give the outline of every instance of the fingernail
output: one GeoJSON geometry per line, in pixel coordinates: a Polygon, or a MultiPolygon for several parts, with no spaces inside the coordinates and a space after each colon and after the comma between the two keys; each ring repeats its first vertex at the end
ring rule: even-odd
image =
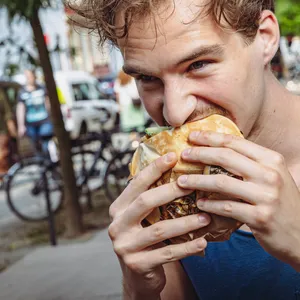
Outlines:
{"type": "Polygon", "coordinates": [[[201,238],[197,240],[197,246],[201,249],[205,248],[207,245],[207,243],[205,239],[203,238],[201,238]]]}
{"type": "Polygon", "coordinates": [[[193,132],[190,134],[190,138],[195,140],[195,139],[199,136],[200,132],[193,132]]]}
{"type": "Polygon", "coordinates": [[[186,175],[182,175],[184,176],[180,176],[179,179],[179,183],[181,184],[185,184],[187,182],[188,178],[188,176],[186,175]]]}
{"type": "Polygon", "coordinates": [[[208,224],[210,221],[210,217],[206,214],[200,214],[198,217],[201,224],[208,224]]]}
{"type": "Polygon", "coordinates": [[[188,157],[190,154],[192,149],[188,149],[184,150],[182,154],[183,154],[183,157],[188,157]]]}
{"type": "Polygon", "coordinates": [[[164,158],[164,159],[166,163],[170,163],[173,162],[176,157],[176,154],[174,153],[168,153],[164,158]]]}

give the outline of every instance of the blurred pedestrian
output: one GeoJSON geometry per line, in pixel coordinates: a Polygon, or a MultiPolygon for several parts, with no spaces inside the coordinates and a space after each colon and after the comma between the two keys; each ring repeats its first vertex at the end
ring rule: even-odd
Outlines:
{"type": "Polygon", "coordinates": [[[300,42],[299,37],[294,37],[290,34],[285,37],[281,37],[280,42],[280,50],[282,54],[282,58],[284,65],[287,74],[286,75],[287,78],[292,80],[299,76],[300,68],[300,42]]]}
{"type": "Polygon", "coordinates": [[[17,132],[11,107],[10,106],[7,98],[4,92],[0,92],[0,174],[2,174],[6,173],[9,167],[9,157],[10,153],[9,149],[9,144],[10,136],[15,137],[16,137],[17,133],[17,132]]]}
{"type": "Polygon", "coordinates": [[[128,131],[132,128],[137,127],[142,127],[145,123],[145,114],[138,92],[134,78],[128,75],[122,71],[120,71],[116,80],[114,87],[116,95],[116,99],[120,106],[120,123],[122,131],[128,131]]]}
{"type": "Polygon", "coordinates": [[[33,70],[26,70],[25,73],[26,80],[26,84],[20,91],[18,97],[17,111],[18,133],[19,137],[23,137],[25,134],[31,138],[36,148],[41,141],[42,151],[47,153],[48,142],[40,138],[51,136],[53,135],[53,126],[50,120],[50,109],[49,100],[45,88],[36,82],[36,76],[33,70]]]}

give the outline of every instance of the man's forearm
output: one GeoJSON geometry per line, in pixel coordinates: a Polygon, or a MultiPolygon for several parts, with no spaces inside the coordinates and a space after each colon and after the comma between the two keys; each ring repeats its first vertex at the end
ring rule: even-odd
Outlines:
{"type": "Polygon", "coordinates": [[[123,300],[142,300],[161,300],[161,298],[159,295],[155,295],[145,294],[142,295],[133,290],[131,290],[123,281],[123,300]]]}
{"type": "Polygon", "coordinates": [[[137,295],[129,294],[128,292],[124,291],[123,292],[123,300],[142,300],[140,299],[145,300],[161,300],[161,297],[160,296],[156,296],[146,295],[148,296],[142,295],[137,295]]]}

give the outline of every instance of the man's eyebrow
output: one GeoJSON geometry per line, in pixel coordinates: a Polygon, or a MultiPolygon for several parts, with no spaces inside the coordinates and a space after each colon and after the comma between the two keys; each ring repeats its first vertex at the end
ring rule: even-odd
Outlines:
{"type": "Polygon", "coordinates": [[[225,50],[224,46],[223,46],[219,44],[213,44],[215,45],[203,46],[202,46],[196,49],[194,49],[192,53],[181,59],[180,59],[178,63],[176,63],[176,66],[178,66],[185,63],[206,55],[217,55],[221,56],[223,55],[225,50]]]}
{"type": "Polygon", "coordinates": [[[127,74],[132,76],[135,75],[143,74],[146,75],[151,76],[151,72],[147,71],[148,70],[143,69],[140,67],[128,66],[124,65],[123,67],[123,71],[127,74]]]}
{"type": "MultiPolygon", "coordinates": [[[[223,46],[219,44],[215,44],[213,45],[205,46],[201,46],[198,48],[194,49],[191,53],[187,55],[183,58],[178,61],[175,65],[177,67],[185,63],[196,59],[202,56],[209,55],[217,55],[221,56],[223,55],[225,50],[224,46],[223,46]]],[[[142,68],[143,67],[136,67],[128,65],[125,64],[123,67],[123,71],[129,75],[135,75],[142,74],[150,76],[152,76],[152,73],[147,70],[142,68]]]]}

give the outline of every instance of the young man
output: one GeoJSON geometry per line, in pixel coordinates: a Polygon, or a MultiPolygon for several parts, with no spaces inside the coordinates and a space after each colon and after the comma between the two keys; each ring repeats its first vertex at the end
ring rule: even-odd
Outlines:
{"type": "Polygon", "coordinates": [[[101,41],[109,39],[119,47],[124,57],[124,71],[135,77],[141,98],[150,116],[160,125],[168,124],[174,127],[203,118],[221,109],[239,126],[246,139],[210,132],[197,132],[189,137],[193,147],[182,154],[182,158],[189,161],[221,166],[235,174],[242,176],[244,181],[220,175],[192,175],[178,179],[177,183],[168,184],[148,191],[149,186],[177,162],[173,154],[160,158],[140,173],[110,207],[112,221],[109,232],[124,275],[124,298],[149,300],[216,299],[298,299],[300,292],[300,236],[300,141],[299,137],[300,119],[300,98],[289,93],[276,79],[270,70],[270,63],[278,48],[280,34],[272,0],[177,0],[172,1],[122,0],[91,0],[83,9],[92,8],[87,14],[99,30],[101,41]],[[141,227],[141,220],[154,208],[188,193],[194,189],[222,192],[245,202],[201,200],[196,204],[204,211],[234,218],[246,224],[241,231],[234,233],[228,242],[207,244],[202,238],[179,245],[165,245],[160,242],[168,238],[190,232],[209,223],[209,216],[204,214],[163,221],[146,228],[141,227]],[[207,247],[206,258],[201,258],[196,254],[207,247]]]}
{"type": "MultiPolygon", "coordinates": [[[[20,138],[26,133],[32,140],[36,146],[38,141],[41,137],[50,136],[53,134],[53,127],[50,121],[49,112],[49,101],[47,97],[45,89],[41,86],[37,84],[36,79],[35,73],[31,70],[26,70],[25,73],[26,80],[26,84],[23,89],[21,89],[18,96],[19,100],[17,107],[18,134],[20,138]]],[[[42,141],[42,150],[47,153],[47,141],[42,141]]]]}

